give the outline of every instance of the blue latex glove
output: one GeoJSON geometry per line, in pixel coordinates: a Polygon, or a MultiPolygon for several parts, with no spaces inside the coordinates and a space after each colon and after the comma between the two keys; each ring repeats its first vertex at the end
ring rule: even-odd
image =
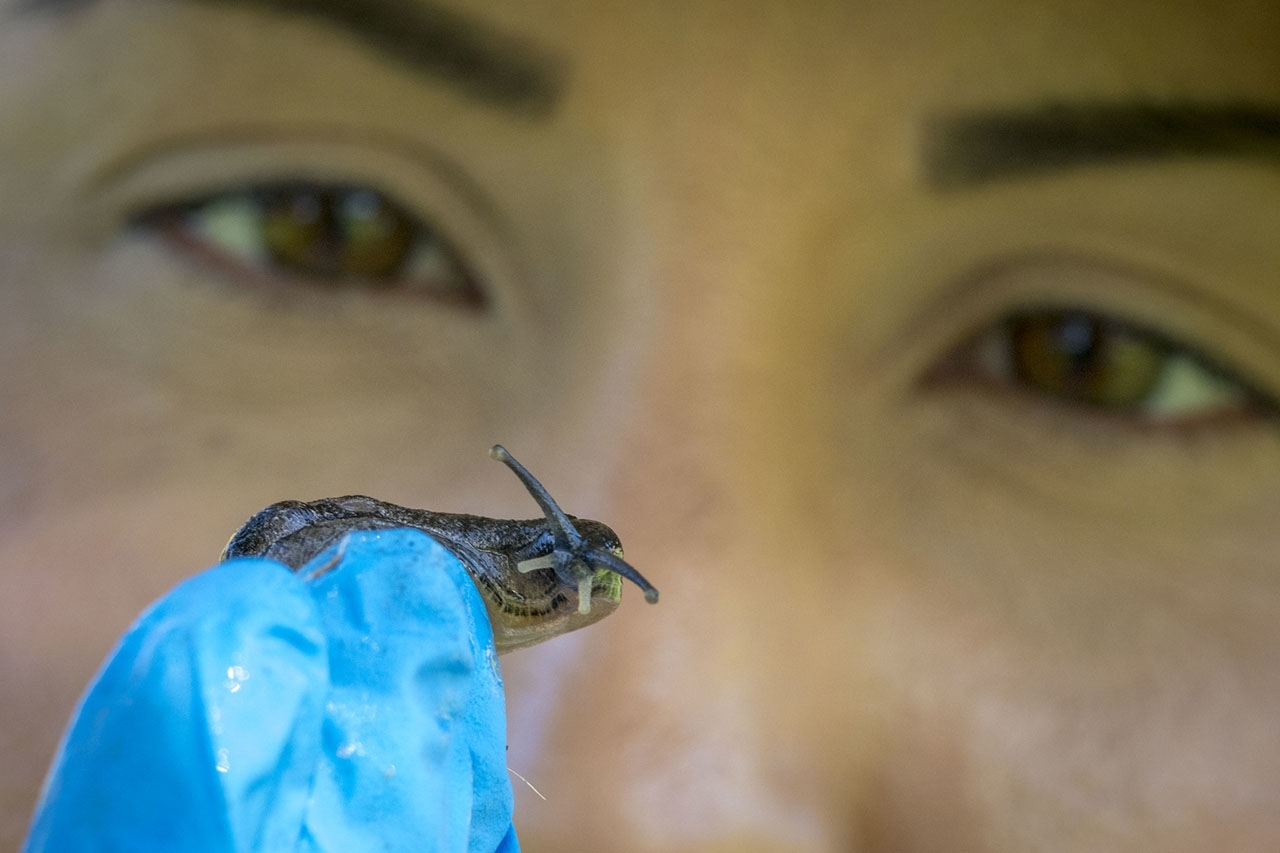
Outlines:
{"type": "Polygon", "coordinates": [[[513,799],[505,761],[505,718],[501,676],[482,599],[460,563],[438,543],[416,530],[355,533],[296,575],[274,560],[242,559],[226,562],[182,584],[144,613],[123,639],[88,691],[53,764],[26,846],[29,851],[390,850],[516,852],[518,847],[511,821],[513,799]],[[335,567],[308,584],[301,577],[337,559],[335,567]]]}

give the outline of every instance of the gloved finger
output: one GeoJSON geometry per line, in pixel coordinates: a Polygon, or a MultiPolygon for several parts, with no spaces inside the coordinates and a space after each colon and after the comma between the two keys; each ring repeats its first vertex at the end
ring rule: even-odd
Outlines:
{"type": "Polygon", "coordinates": [[[358,535],[296,576],[280,565],[260,560],[230,561],[180,586],[138,621],[94,684],[68,734],[29,838],[29,849],[358,849],[518,850],[510,823],[512,797],[505,771],[505,721],[500,677],[484,606],[462,565],[438,544],[416,531],[358,535]],[[309,587],[299,579],[321,565],[331,570],[309,587]]]}
{"type": "Polygon", "coordinates": [[[414,529],[352,533],[298,573],[319,575],[310,584],[329,643],[331,690],[324,726],[324,754],[318,769],[304,836],[319,849],[342,850],[374,849],[461,851],[519,850],[511,826],[513,799],[505,762],[505,709],[500,672],[484,603],[461,563],[437,541],[414,529]]]}
{"type": "Polygon", "coordinates": [[[292,849],[302,824],[316,755],[321,752],[321,724],[328,687],[326,643],[316,608],[304,584],[281,563],[248,558],[225,563],[184,582],[146,611],[126,634],[91,685],[65,735],[46,783],[26,846],[29,851],[104,850],[242,850],[292,849]]]}

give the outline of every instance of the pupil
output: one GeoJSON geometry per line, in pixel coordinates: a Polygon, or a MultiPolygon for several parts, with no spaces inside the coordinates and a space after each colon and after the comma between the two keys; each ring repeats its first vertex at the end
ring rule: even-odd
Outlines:
{"type": "Polygon", "coordinates": [[[1086,355],[1095,345],[1095,329],[1094,324],[1085,318],[1074,316],[1068,316],[1062,320],[1059,333],[1061,344],[1067,351],[1076,356],[1086,355]]]}
{"type": "Polygon", "coordinates": [[[378,199],[373,193],[366,190],[357,190],[350,193],[343,199],[342,206],[345,215],[356,220],[373,220],[381,214],[381,206],[378,199]]]}
{"type": "Polygon", "coordinates": [[[322,214],[322,202],[315,194],[298,194],[293,196],[289,203],[291,215],[302,223],[313,224],[319,220],[322,214]]]}
{"type": "Polygon", "coordinates": [[[1057,331],[1058,344],[1066,359],[1069,372],[1076,379],[1087,379],[1099,366],[1104,354],[1105,342],[1101,340],[1100,329],[1097,323],[1088,318],[1075,315],[1062,318],[1057,331]]]}

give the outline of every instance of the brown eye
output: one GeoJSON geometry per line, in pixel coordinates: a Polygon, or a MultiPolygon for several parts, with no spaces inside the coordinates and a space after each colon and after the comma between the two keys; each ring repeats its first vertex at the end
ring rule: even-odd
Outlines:
{"type": "Polygon", "coordinates": [[[361,189],[300,190],[277,190],[264,193],[262,226],[265,245],[274,263],[318,278],[338,280],[348,276],[385,280],[399,273],[407,260],[414,238],[414,222],[377,193],[361,189]]]}
{"type": "Polygon", "coordinates": [[[181,249],[241,269],[335,289],[398,290],[475,307],[484,306],[484,293],[456,251],[437,230],[414,217],[383,194],[365,187],[316,185],[299,183],[230,192],[190,204],[171,207],[149,217],[181,249]]]}
{"type": "Polygon", "coordinates": [[[1178,343],[1126,321],[1083,310],[1044,309],[1018,312],[984,331],[949,364],[945,374],[953,379],[969,376],[1078,406],[1084,406],[1150,423],[1172,423],[1239,413],[1258,407],[1261,396],[1178,343]]]}
{"type": "Polygon", "coordinates": [[[1160,380],[1165,358],[1164,348],[1148,337],[1115,322],[1078,312],[1042,312],[1013,318],[1008,324],[1013,367],[1018,378],[1028,386],[1063,399],[1111,409],[1130,409],[1148,398],[1160,380]]]}

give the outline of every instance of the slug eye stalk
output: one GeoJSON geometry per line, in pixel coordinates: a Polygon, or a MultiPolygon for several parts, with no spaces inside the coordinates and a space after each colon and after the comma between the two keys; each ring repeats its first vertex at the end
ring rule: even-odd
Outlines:
{"type": "Polygon", "coordinates": [[[579,613],[590,613],[590,596],[593,577],[601,570],[608,570],[630,580],[643,590],[647,602],[652,604],[658,602],[659,592],[637,570],[613,552],[589,545],[539,481],[501,445],[494,445],[490,450],[491,458],[505,463],[521,481],[542,510],[553,536],[554,548],[551,554],[520,562],[517,567],[521,573],[549,568],[553,569],[559,582],[579,591],[579,613]]]}

